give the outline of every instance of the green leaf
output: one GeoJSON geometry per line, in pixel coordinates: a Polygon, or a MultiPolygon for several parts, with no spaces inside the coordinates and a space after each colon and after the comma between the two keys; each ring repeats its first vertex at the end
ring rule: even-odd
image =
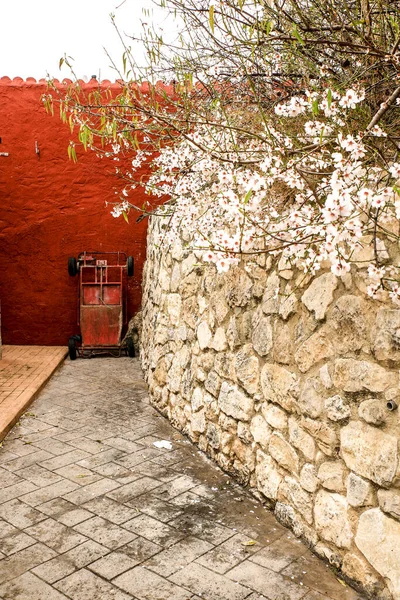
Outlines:
{"type": "Polygon", "coordinates": [[[246,194],[244,200],[244,204],[248,204],[249,201],[253,193],[253,191],[251,188],[246,194]]]}
{"type": "Polygon", "coordinates": [[[297,26],[298,25],[294,24],[292,30],[292,34],[303,46],[305,42],[304,41],[300,35],[299,30],[298,32],[297,26]]]}
{"type": "Polygon", "coordinates": [[[317,99],[314,99],[312,103],[312,111],[314,115],[318,115],[319,112],[318,101],[317,99]]]}
{"type": "Polygon", "coordinates": [[[61,59],[60,57],[59,64],[59,68],[61,71],[61,68],[65,61],[64,57],[62,57],[61,59]]]}
{"type": "Polygon", "coordinates": [[[332,90],[330,89],[328,89],[327,96],[328,109],[330,109],[332,102],[332,90]]]}
{"type": "Polygon", "coordinates": [[[215,8],[213,4],[212,4],[209,9],[209,22],[212,33],[214,34],[214,12],[215,8]]]}
{"type": "Polygon", "coordinates": [[[124,210],[122,214],[124,219],[129,225],[129,221],[127,213],[124,210]]]}

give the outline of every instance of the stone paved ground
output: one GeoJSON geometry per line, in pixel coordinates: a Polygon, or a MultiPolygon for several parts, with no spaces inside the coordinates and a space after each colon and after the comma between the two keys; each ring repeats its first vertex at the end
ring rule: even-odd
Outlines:
{"type": "Polygon", "coordinates": [[[65,363],[7,438],[0,453],[0,595],[3,600],[129,600],[301,600],[355,600],[361,598],[356,592],[339,582],[329,568],[315,557],[263,507],[208,460],[149,405],[145,386],[136,359],[84,359],[65,363]],[[171,440],[173,449],[159,449],[153,445],[156,440],[171,440]]]}

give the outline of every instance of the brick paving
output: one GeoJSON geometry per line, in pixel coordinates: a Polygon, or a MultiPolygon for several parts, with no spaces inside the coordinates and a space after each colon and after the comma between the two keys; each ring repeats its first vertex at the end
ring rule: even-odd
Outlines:
{"type": "Polygon", "coordinates": [[[16,422],[22,413],[32,401],[38,392],[67,355],[67,347],[19,346],[12,346],[4,345],[2,349],[2,358],[0,362],[0,441],[4,438],[7,433],[16,422]]]}
{"type": "Polygon", "coordinates": [[[362,600],[360,595],[337,579],[333,572],[288,531],[256,500],[213,464],[149,405],[146,387],[136,359],[102,359],[68,361],[51,379],[27,413],[8,436],[0,452],[0,598],[6,600],[220,600],[362,600]],[[171,440],[173,449],[160,449],[154,446],[156,440],[171,440]]]}

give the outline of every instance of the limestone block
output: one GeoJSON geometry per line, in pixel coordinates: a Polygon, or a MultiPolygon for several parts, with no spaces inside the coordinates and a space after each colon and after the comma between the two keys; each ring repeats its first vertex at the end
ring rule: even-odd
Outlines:
{"type": "Polygon", "coordinates": [[[400,523],[397,521],[388,517],[378,508],[365,511],[360,517],[355,540],[356,545],[369,562],[380,575],[388,580],[388,585],[390,590],[393,595],[394,600],[400,600],[400,555],[399,551],[400,543],[400,523]]]}
{"type": "Polygon", "coordinates": [[[276,500],[279,486],[282,480],[282,477],[273,459],[262,451],[258,451],[257,455],[256,476],[258,488],[264,496],[270,499],[276,500]]]}
{"type": "Polygon", "coordinates": [[[219,408],[228,415],[238,420],[249,421],[253,412],[253,400],[242,392],[234,385],[224,381],[222,384],[218,400],[219,408]]]}
{"type": "Polygon", "coordinates": [[[220,431],[218,427],[213,423],[208,423],[206,433],[206,438],[208,442],[212,448],[217,449],[220,447],[220,431]]]}
{"type": "Polygon", "coordinates": [[[270,438],[268,449],[270,454],[276,461],[279,464],[284,468],[291,473],[299,474],[299,459],[297,453],[287,441],[279,434],[273,434],[270,438]]]}
{"type": "Polygon", "coordinates": [[[336,454],[336,450],[339,445],[338,437],[335,430],[327,425],[326,423],[308,418],[302,418],[301,423],[304,427],[312,435],[321,451],[329,456],[333,456],[336,454]]]}
{"type": "Polygon", "coordinates": [[[393,480],[396,474],[398,463],[397,438],[381,431],[381,430],[363,423],[353,421],[341,430],[341,455],[347,466],[357,474],[365,477],[384,487],[389,486],[393,480]]]}
{"type": "Polygon", "coordinates": [[[230,379],[236,382],[236,375],[234,365],[234,355],[228,352],[226,353],[219,353],[215,356],[214,369],[218,374],[221,378],[230,379]]]}
{"type": "Polygon", "coordinates": [[[353,473],[350,473],[347,479],[347,497],[348,503],[352,506],[357,508],[365,506],[369,506],[374,505],[373,488],[370,482],[365,480],[353,473]]]}
{"type": "Polygon", "coordinates": [[[261,385],[264,398],[269,401],[277,403],[285,409],[289,411],[294,409],[296,400],[299,394],[299,382],[295,374],[285,368],[275,364],[265,364],[261,372],[261,385]]]}
{"type": "Polygon", "coordinates": [[[302,452],[307,460],[312,461],[315,459],[316,445],[313,438],[301,427],[294,417],[289,417],[289,440],[292,445],[296,448],[302,452]]]}
{"type": "Polygon", "coordinates": [[[279,296],[280,288],[280,279],[278,275],[274,272],[268,278],[266,284],[264,295],[262,301],[262,309],[265,314],[274,314],[278,313],[280,300],[279,296]]]}
{"type": "Polygon", "coordinates": [[[226,335],[230,350],[233,350],[239,346],[240,346],[240,338],[238,329],[236,321],[236,318],[232,316],[229,321],[227,330],[226,335]]]}
{"type": "Polygon", "coordinates": [[[206,428],[206,422],[205,413],[204,409],[203,409],[195,413],[192,413],[191,418],[191,427],[194,432],[199,432],[201,433],[205,432],[206,428]]]}
{"type": "Polygon", "coordinates": [[[298,300],[289,283],[285,289],[282,295],[279,308],[279,315],[283,318],[281,319],[287,320],[291,315],[295,313],[298,304],[298,300]]]}
{"type": "Polygon", "coordinates": [[[170,286],[171,292],[177,292],[178,289],[181,282],[181,270],[180,263],[176,262],[175,261],[172,270],[170,282],[170,286]]]}
{"type": "Polygon", "coordinates": [[[221,412],[218,419],[218,422],[222,429],[236,435],[237,433],[237,427],[238,425],[236,420],[226,415],[222,412],[221,412]]]}
{"type": "Polygon", "coordinates": [[[315,466],[309,463],[305,463],[300,473],[300,485],[307,491],[312,493],[316,491],[319,481],[316,474],[316,470],[315,466]]]}
{"type": "Polygon", "coordinates": [[[244,346],[235,354],[234,365],[237,378],[243,387],[249,394],[253,394],[258,391],[259,383],[259,370],[260,370],[258,357],[254,356],[252,345],[248,344],[244,346]]]}
{"type": "Polygon", "coordinates": [[[332,462],[325,462],[320,465],[318,472],[318,478],[325,489],[336,492],[345,492],[345,485],[344,481],[346,472],[344,464],[338,461],[332,462]]]}
{"type": "Polygon", "coordinates": [[[219,326],[216,330],[214,337],[214,338],[209,346],[218,352],[221,352],[227,349],[227,341],[225,332],[224,328],[220,327],[219,326]]]}
{"type": "Polygon", "coordinates": [[[388,514],[395,519],[400,520],[400,490],[384,490],[382,489],[378,491],[378,500],[381,510],[388,514]]]}
{"type": "Polygon", "coordinates": [[[272,432],[270,428],[264,419],[259,413],[252,418],[250,425],[250,430],[252,435],[255,442],[259,443],[262,448],[267,449],[270,437],[272,432]]]}
{"type": "Polygon", "coordinates": [[[179,294],[174,293],[167,296],[167,300],[166,309],[170,319],[170,321],[173,325],[177,325],[179,322],[181,312],[182,300],[179,294]]]}
{"type": "Polygon", "coordinates": [[[195,295],[198,291],[200,282],[199,277],[196,272],[191,272],[188,276],[181,280],[178,289],[179,293],[184,300],[190,297],[195,295]]]}
{"type": "Polygon", "coordinates": [[[375,363],[347,358],[335,360],[333,380],[335,387],[342,389],[347,392],[358,392],[366,390],[373,392],[382,392],[398,383],[398,374],[392,371],[387,370],[375,363]]]}
{"type": "Polygon", "coordinates": [[[371,398],[364,401],[359,405],[358,412],[359,416],[365,421],[370,424],[378,426],[382,424],[386,421],[386,412],[382,402],[374,398],[371,398]]]}
{"type": "Polygon", "coordinates": [[[329,327],[322,327],[321,329],[306,339],[298,348],[295,353],[295,361],[302,373],[306,372],[314,365],[321,361],[334,356],[336,352],[332,337],[332,333],[329,327]]]}
{"type": "Polygon", "coordinates": [[[330,323],[333,329],[336,333],[335,340],[335,345],[337,353],[342,354],[351,351],[360,350],[366,341],[368,316],[367,309],[360,297],[353,295],[344,295],[338,299],[333,308],[330,317],[330,323]]]}
{"type": "Polygon", "coordinates": [[[278,268],[279,276],[287,280],[289,280],[293,278],[293,273],[292,266],[288,259],[287,259],[283,254],[280,259],[278,264],[278,268]]]}
{"type": "Polygon", "coordinates": [[[276,405],[268,403],[263,403],[261,409],[262,414],[269,425],[274,429],[285,430],[288,426],[288,420],[287,413],[276,405]]]}
{"type": "Polygon", "coordinates": [[[254,438],[251,432],[250,426],[246,423],[240,421],[238,422],[237,433],[238,437],[246,444],[251,444],[254,438]]]}
{"type": "Polygon", "coordinates": [[[328,364],[326,364],[321,367],[319,372],[321,381],[325,388],[327,389],[331,389],[333,385],[329,370],[328,364]]]}
{"type": "Polygon", "coordinates": [[[225,296],[225,292],[223,290],[215,293],[211,298],[211,304],[216,317],[217,322],[220,324],[224,321],[229,312],[229,308],[226,302],[225,296]]]}
{"type": "Polygon", "coordinates": [[[252,336],[252,343],[255,350],[260,356],[264,356],[268,355],[271,350],[273,346],[273,331],[270,318],[262,318],[254,329],[252,336]]]}
{"type": "Polygon", "coordinates": [[[199,344],[201,350],[203,350],[208,347],[209,347],[212,339],[212,334],[209,327],[207,322],[206,321],[202,321],[199,325],[197,329],[197,336],[199,344]]]}
{"type": "Polygon", "coordinates": [[[221,385],[221,379],[217,373],[213,370],[211,371],[210,371],[204,384],[205,389],[211,394],[216,398],[219,394],[220,389],[221,385]]]}
{"type": "Polygon", "coordinates": [[[302,296],[301,300],[310,312],[313,311],[317,320],[323,320],[330,305],[333,300],[333,294],[337,286],[337,277],[331,273],[326,273],[313,280],[311,284],[302,296]]]}
{"type": "Polygon", "coordinates": [[[253,471],[255,467],[255,461],[256,457],[249,445],[245,444],[239,439],[235,438],[233,441],[231,449],[233,454],[237,457],[240,462],[244,465],[249,472],[253,471]]]}
{"type": "Polygon", "coordinates": [[[273,358],[275,362],[289,365],[293,360],[293,339],[291,329],[289,324],[283,323],[279,320],[277,320],[274,326],[273,341],[274,339],[273,348],[273,358]]]}
{"type": "Polygon", "coordinates": [[[302,413],[311,417],[312,418],[316,418],[320,416],[324,407],[324,401],[321,395],[321,392],[319,388],[319,380],[315,378],[308,378],[299,396],[298,405],[299,409],[302,413]]]}
{"type": "Polygon", "coordinates": [[[227,304],[231,307],[244,307],[250,302],[252,295],[252,290],[253,282],[244,270],[243,270],[238,267],[233,267],[226,275],[226,284],[225,288],[227,304]]]}
{"type": "Polygon", "coordinates": [[[297,480],[291,477],[285,477],[279,488],[278,495],[279,502],[285,502],[291,506],[300,513],[307,523],[311,524],[313,521],[313,504],[311,495],[303,489],[297,480]]]}
{"type": "Polygon", "coordinates": [[[337,394],[326,399],[325,402],[325,406],[327,417],[332,421],[341,421],[349,418],[351,414],[351,410],[345,399],[340,395],[337,394]]]}
{"type": "Polygon", "coordinates": [[[381,308],[377,311],[375,329],[373,340],[373,353],[378,360],[387,360],[400,361],[400,310],[381,308]]]}
{"type": "MultiPolygon", "coordinates": [[[[344,574],[345,575],[352,580],[362,585],[373,598],[378,598],[378,593],[383,591],[384,585],[378,574],[364,558],[361,553],[349,552],[344,556],[341,569],[344,574]]],[[[385,596],[379,595],[382,600],[385,596]]]]}
{"type": "Polygon", "coordinates": [[[165,358],[163,356],[158,362],[154,371],[154,377],[156,380],[161,386],[166,384],[167,380],[168,372],[167,362],[165,358]]]}
{"type": "Polygon", "coordinates": [[[203,391],[200,387],[196,387],[193,392],[191,400],[191,406],[194,413],[204,407],[204,396],[203,391]]]}
{"type": "Polygon", "coordinates": [[[350,522],[348,518],[348,505],[346,499],[338,493],[331,493],[321,489],[317,494],[315,501],[314,510],[315,525],[318,532],[323,539],[334,544],[340,548],[345,548],[349,549],[353,538],[353,534],[350,522]]]}

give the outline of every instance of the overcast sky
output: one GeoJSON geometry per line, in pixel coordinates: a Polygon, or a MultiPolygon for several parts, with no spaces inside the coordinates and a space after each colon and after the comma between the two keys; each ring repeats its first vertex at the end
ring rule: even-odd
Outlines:
{"type": "MultiPolygon", "coordinates": [[[[121,60],[123,49],[110,20],[110,13],[114,13],[120,29],[128,34],[139,35],[142,29],[141,22],[149,22],[149,17],[143,14],[143,8],[154,7],[150,0],[56,0],[0,0],[0,76],[43,78],[48,74],[57,78],[68,77],[69,72],[65,67],[59,71],[59,59],[66,53],[74,58],[74,68],[78,78],[95,74],[103,79],[114,79],[118,77],[110,67],[110,62],[103,50],[104,45],[116,61],[121,60]]],[[[164,11],[154,9],[153,19],[165,32],[168,37],[175,36],[175,25],[165,22],[164,11]]]]}

